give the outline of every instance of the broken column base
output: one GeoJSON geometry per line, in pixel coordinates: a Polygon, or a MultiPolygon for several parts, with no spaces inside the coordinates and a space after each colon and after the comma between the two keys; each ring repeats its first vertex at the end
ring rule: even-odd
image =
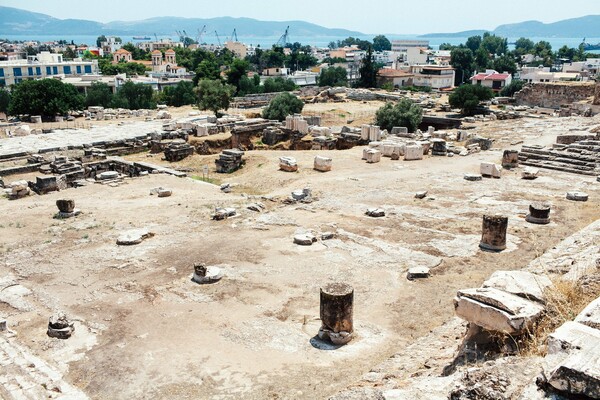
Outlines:
{"type": "Polygon", "coordinates": [[[78,209],[74,209],[73,212],[59,212],[54,215],[54,218],[57,219],[64,219],[69,218],[80,215],[81,213],[82,212],[78,209]]]}
{"type": "Polygon", "coordinates": [[[63,313],[59,313],[50,317],[48,325],[47,334],[50,337],[61,339],[67,339],[71,337],[74,331],[74,326],[73,322],[70,322],[63,313]]]}
{"type": "Polygon", "coordinates": [[[194,273],[192,279],[195,282],[201,284],[213,283],[218,281],[222,279],[223,274],[220,268],[215,266],[210,266],[206,267],[202,265],[196,265],[194,268],[194,273]]]}
{"type": "Polygon", "coordinates": [[[335,345],[344,345],[350,342],[353,337],[353,333],[344,331],[338,332],[334,332],[322,326],[319,330],[318,335],[319,339],[323,340],[327,340],[331,341],[335,345]]]}

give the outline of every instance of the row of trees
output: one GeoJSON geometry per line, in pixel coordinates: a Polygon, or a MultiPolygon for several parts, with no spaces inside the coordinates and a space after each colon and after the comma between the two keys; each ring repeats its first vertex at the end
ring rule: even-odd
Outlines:
{"type": "Polygon", "coordinates": [[[380,51],[391,50],[391,42],[386,36],[382,35],[376,35],[371,43],[370,41],[352,37],[349,37],[343,40],[335,42],[333,41],[328,44],[329,49],[334,49],[343,47],[356,45],[360,49],[366,51],[370,46],[375,51],[380,51]]]}

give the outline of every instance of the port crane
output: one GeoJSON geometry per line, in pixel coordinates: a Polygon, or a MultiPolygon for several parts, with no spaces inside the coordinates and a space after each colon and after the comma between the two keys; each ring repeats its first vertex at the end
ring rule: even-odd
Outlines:
{"type": "Polygon", "coordinates": [[[198,34],[195,40],[198,44],[201,44],[202,36],[205,33],[206,29],[206,25],[205,25],[201,28],[203,29],[198,29],[198,34]]]}
{"type": "Polygon", "coordinates": [[[220,47],[222,46],[220,38],[217,31],[215,29],[214,33],[218,41],[218,43],[220,47]]]}
{"type": "Polygon", "coordinates": [[[289,27],[288,25],[284,33],[279,39],[276,43],[276,46],[285,47],[286,44],[289,43],[289,27]]]}
{"type": "Polygon", "coordinates": [[[233,42],[235,38],[235,42],[239,42],[236,30],[236,28],[234,28],[233,33],[232,33],[230,41],[232,41],[233,42]]]}

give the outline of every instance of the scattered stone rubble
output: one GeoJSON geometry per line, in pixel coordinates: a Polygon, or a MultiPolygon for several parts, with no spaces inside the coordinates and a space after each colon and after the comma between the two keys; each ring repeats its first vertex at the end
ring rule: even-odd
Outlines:
{"type": "Polygon", "coordinates": [[[26,197],[30,195],[31,193],[28,182],[24,180],[19,180],[21,181],[16,181],[9,184],[4,190],[5,195],[7,195],[10,200],[14,200],[26,197]]]}
{"type": "Polygon", "coordinates": [[[320,156],[315,156],[314,161],[314,169],[321,172],[326,172],[331,171],[332,167],[332,160],[330,157],[320,156]]]}
{"type": "Polygon", "coordinates": [[[214,220],[223,220],[232,217],[236,216],[237,214],[236,210],[233,208],[217,208],[212,216],[213,221],[214,220]]]}
{"type": "Polygon", "coordinates": [[[156,187],[158,188],[154,188],[150,191],[150,195],[158,195],[156,196],[160,198],[163,197],[170,197],[172,194],[172,189],[169,189],[161,187],[156,187]]]}

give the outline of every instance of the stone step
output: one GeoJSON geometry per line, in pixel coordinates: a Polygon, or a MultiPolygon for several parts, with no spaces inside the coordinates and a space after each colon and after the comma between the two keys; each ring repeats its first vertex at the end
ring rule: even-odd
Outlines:
{"type": "Polygon", "coordinates": [[[529,160],[520,161],[522,165],[548,169],[578,174],[591,176],[595,176],[599,174],[597,170],[583,170],[574,168],[570,168],[569,166],[550,164],[541,162],[537,162],[529,160]]]}

